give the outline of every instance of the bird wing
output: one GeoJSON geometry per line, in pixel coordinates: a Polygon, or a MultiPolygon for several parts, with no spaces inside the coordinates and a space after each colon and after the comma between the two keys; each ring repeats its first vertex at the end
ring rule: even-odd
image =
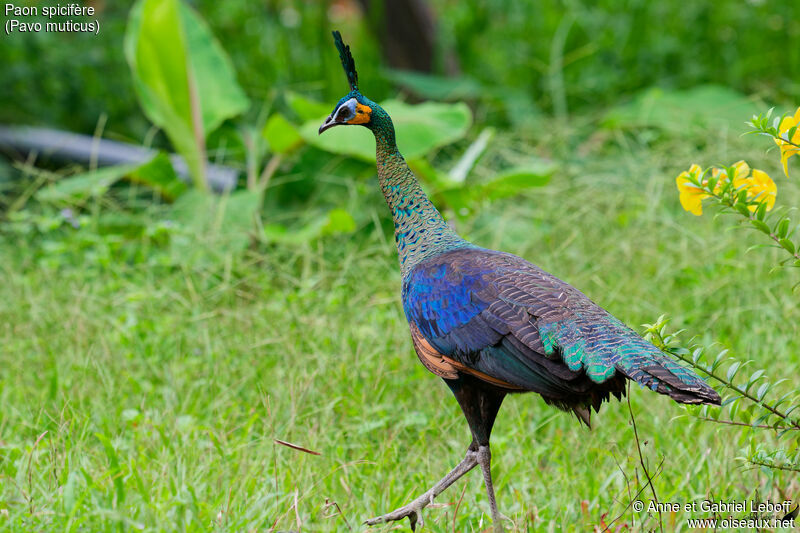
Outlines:
{"type": "Polygon", "coordinates": [[[460,371],[510,390],[531,390],[539,393],[556,404],[566,406],[577,400],[583,400],[596,406],[612,392],[619,395],[623,386],[622,376],[683,403],[720,402],[717,393],[691,371],[678,364],[573,287],[517,256],[478,248],[467,248],[442,253],[417,265],[403,281],[403,304],[418,354],[428,368],[443,377],[455,378],[460,371]]]}

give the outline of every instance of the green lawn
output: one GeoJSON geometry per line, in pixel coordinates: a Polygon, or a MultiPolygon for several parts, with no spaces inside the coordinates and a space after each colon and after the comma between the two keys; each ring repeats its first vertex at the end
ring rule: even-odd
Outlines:
{"type": "MultiPolygon", "coordinates": [[[[465,421],[445,384],[425,370],[414,355],[399,299],[400,279],[391,237],[369,225],[353,236],[331,236],[304,246],[260,246],[218,268],[156,266],[140,263],[77,261],[52,263],[53,241],[0,235],[0,529],[8,531],[364,531],[363,520],[402,505],[423,491],[461,459],[469,440],[465,421]],[[276,443],[278,438],[320,453],[314,456],[276,443]]],[[[549,185],[488,206],[458,228],[475,243],[519,254],[574,285],[634,328],[667,312],[675,325],[710,342],[717,340],[776,379],[797,375],[798,361],[796,270],[775,268],[780,252],[747,247],[764,243],[756,232],[730,230],[736,217],[695,217],[680,210],[673,176],[694,161],[706,165],[746,158],[777,179],[780,203],[798,205],[798,188],[782,176],[775,153],[765,154],[766,142],[708,133],[706,141],[663,141],[654,149],[622,133],[599,148],[576,146],[549,185]]],[[[513,531],[587,531],[618,516],[633,531],[658,529],[657,519],[625,508],[644,483],[626,403],[606,403],[589,432],[571,416],[548,407],[535,394],[507,398],[493,434],[494,474],[500,510],[513,520],[513,531]]],[[[634,386],[630,399],[650,471],[661,470],[654,482],[660,500],[681,503],[706,499],[778,499],[798,492],[794,476],[743,468],[737,458],[748,431],[700,421],[667,398],[634,386]]],[[[424,516],[429,531],[481,531],[492,525],[480,475],[473,472],[446,491],[424,516]]],[[[684,514],[663,517],[665,531],[686,530],[684,514]]],[[[383,209],[375,185],[364,199],[383,209]]],[[[548,139],[526,149],[544,154],[548,139]]]]}

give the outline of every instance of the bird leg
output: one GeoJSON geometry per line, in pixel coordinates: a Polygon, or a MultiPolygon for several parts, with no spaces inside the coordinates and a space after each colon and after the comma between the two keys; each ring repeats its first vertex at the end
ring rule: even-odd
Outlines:
{"type": "Polygon", "coordinates": [[[501,520],[504,516],[500,514],[496,502],[491,473],[491,451],[488,445],[478,447],[477,456],[477,460],[483,474],[486,489],[492,515],[492,519],[495,533],[503,533],[504,531],[501,520]]]}
{"type": "MultiPolygon", "coordinates": [[[[375,525],[380,523],[401,520],[406,517],[410,519],[411,531],[416,531],[417,522],[421,526],[425,524],[421,514],[422,509],[431,504],[436,497],[456,481],[475,467],[480,462],[481,450],[473,450],[471,446],[467,452],[465,458],[450,472],[425,493],[410,503],[387,514],[364,521],[366,525],[375,525]]],[[[491,501],[493,505],[493,514],[496,510],[493,490],[489,489],[491,496],[491,501]]],[[[487,487],[491,487],[491,479],[487,477],[487,487]]]]}

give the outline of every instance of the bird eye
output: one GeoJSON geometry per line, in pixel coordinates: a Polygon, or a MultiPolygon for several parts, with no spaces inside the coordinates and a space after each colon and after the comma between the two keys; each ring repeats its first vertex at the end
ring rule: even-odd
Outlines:
{"type": "Polygon", "coordinates": [[[350,113],[350,109],[348,107],[344,106],[337,111],[336,118],[336,120],[341,122],[349,118],[350,113]]]}

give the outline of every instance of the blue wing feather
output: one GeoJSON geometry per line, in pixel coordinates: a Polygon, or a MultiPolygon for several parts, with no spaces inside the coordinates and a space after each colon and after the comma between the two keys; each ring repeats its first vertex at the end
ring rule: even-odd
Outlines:
{"type": "Polygon", "coordinates": [[[611,392],[618,393],[623,385],[622,376],[686,403],[718,400],[718,396],[701,378],[672,360],[574,288],[524,260],[510,254],[474,248],[444,252],[417,265],[403,281],[403,305],[407,318],[437,351],[467,367],[522,388],[535,391],[554,401],[584,400],[600,391],[601,396],[611,392]]]}

